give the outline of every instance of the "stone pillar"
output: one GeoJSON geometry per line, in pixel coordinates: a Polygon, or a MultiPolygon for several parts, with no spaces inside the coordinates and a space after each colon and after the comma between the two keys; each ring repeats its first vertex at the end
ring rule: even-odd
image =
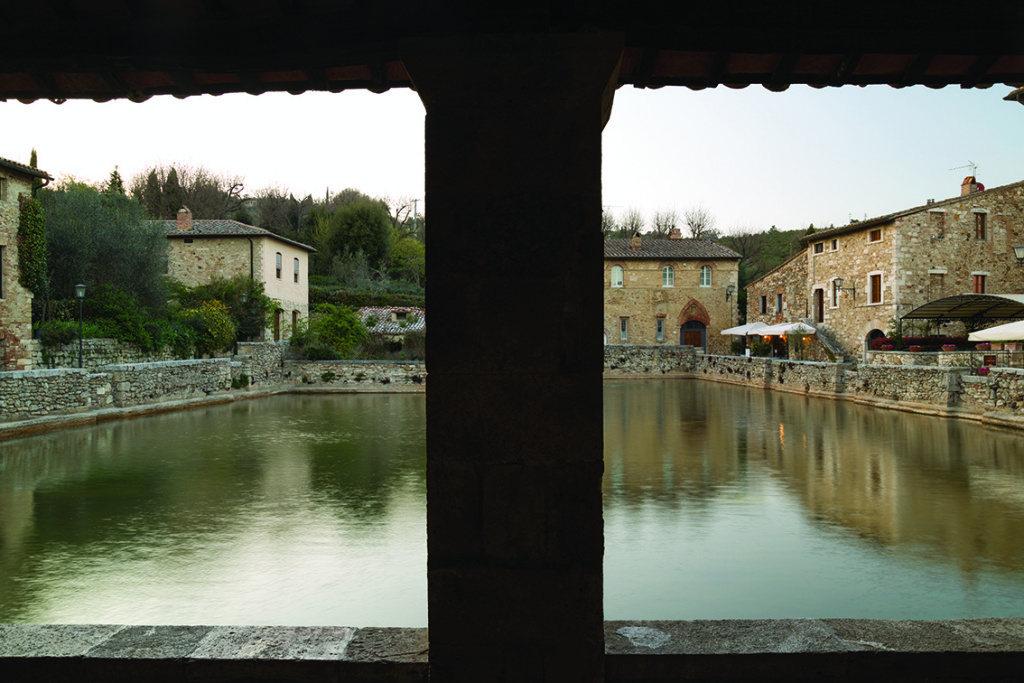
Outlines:
{"type": "Polygon", "coordinates": [[[426,201],[430,232],[426,258],[430,264],[427,421],[428,592],[431,682],[438,683],[496,681],[603,681],[602,378],[601,130],[610,112],[622,42],[621,37],[596,33],[565,36],[478,37],[406,45],[404,61],[426,109],[426,201]]]}

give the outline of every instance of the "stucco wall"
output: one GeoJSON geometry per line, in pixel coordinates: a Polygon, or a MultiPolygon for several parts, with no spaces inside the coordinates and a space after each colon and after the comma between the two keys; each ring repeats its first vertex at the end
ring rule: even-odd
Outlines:
{"type": "Polygon", "coordinates": [[[19,272],[18,261],[17,233],[20,216],[19,196],[31,194],[31,178],[8,169],[0,169],[0,177],[6,180],[6,196],[0,199],[0,276],[0,370],[26,370],[32,367],[31,358],[26,344],[32,338],[31,321],[31,310],[32,294],[18,283],[19,272]]]}

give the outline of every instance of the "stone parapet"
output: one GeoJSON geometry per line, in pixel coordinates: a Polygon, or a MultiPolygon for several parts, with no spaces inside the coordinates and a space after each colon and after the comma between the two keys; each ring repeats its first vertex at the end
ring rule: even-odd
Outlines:
{"type": "Polygon", "coordinates": [[[694,372],[694,360],[697,355],[695,347],[675,345],[663,346],[618,345],[605,345],[604,350],[604,374],[620,375],[641,374],[669,374],[690,373],[694,372]]]}

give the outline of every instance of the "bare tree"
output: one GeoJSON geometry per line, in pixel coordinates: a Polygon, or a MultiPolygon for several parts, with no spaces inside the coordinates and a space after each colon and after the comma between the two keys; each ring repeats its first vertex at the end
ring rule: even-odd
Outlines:
{"type": "Polygon", "coordinates": [[[674,209],[664,209],[655,212],[652,219],[652,228],[650,234],[657,238],[669,238],[672,229],[676,228],[679,222],[679,217],[678,212],[674,209]]]}
{"type": "Polygon", "coordinates": [[[602,209],[602,234],[605,239],[617,237],[619,230],[619,225],[614,216],[611,212],[602,209]]]}
{"type": "Polygon", "coordinates": [[[714,217],[707,208],[702,205],[698,205],[685,211],[684,217],[692,238],[698,238],[711,239],[717,236],[714,227],[716,222],[714,217]]]}
{"type": "Polygon", "coordinates": [[[241,207],[244,182],[243,177],[217,174],[202,166],[175,164],[163,166],[154,166],[135,175],[130,184],[132,195],[139,198],[153,217],[172,220],[181,206],[187,206],[195,219],[220,219],[227,218],[241,207]]]}
{"type": "Polygon", "coordinates": [[[637,233],[642,231],[644,227],[644,220],[640,211],[634,207],[630,207],[625,213],[620,223],[620,235],[627,238],[631,237],[637,233]]]}
{"type": "Polygon", "coordinates": [[[413,198],[407,197],[400,197],[393,199],[386,194],[379,199],[386,209],[389,215],[393,230],[398,233],[397,237],[409,237],[416,238],[416,227],[411,220],[414,207],[414,202],[413,198]]]}

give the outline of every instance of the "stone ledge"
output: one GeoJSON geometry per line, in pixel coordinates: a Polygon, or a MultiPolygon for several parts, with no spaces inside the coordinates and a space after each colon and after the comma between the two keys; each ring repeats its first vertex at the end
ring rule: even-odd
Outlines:
{"type": "MultiPolygon", "coordinates": [[[[605,623],[606,683],[647,683],[692,680],[709,681],[1017,681],[1024,668],[1024,618],[936,621],[892,621],[848,619],[657,621],[614,621],[605,623]]],[[[16,625],[0,625],[0,678],[7,683],[34,681],[140,681],[207,682],[272,680],[282,682],[371,682],[426,683],[429,676],[427,628],[391,628],[227,626],[16,625]]]]}

